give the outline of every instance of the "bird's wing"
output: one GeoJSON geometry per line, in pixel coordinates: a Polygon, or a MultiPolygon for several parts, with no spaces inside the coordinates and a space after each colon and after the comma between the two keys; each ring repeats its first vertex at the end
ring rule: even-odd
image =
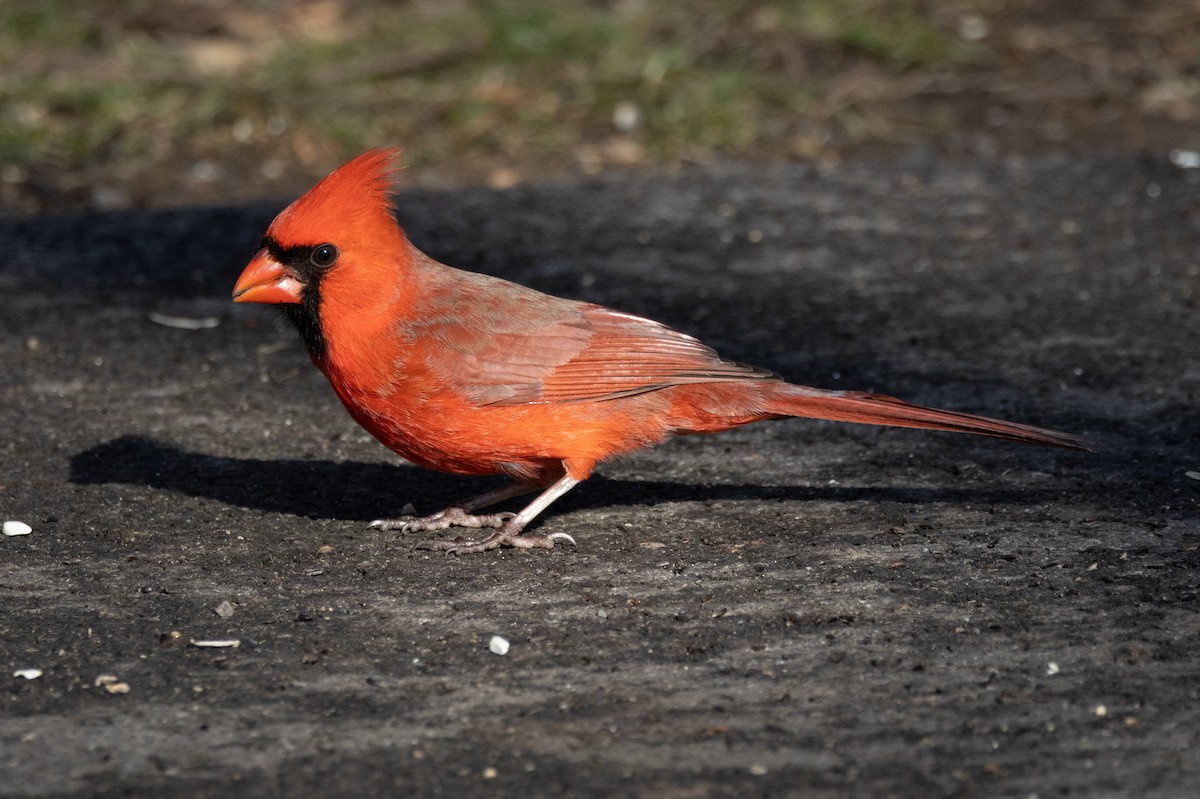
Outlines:
{"type": "MultiPolygon", "coordinates": [[[[580,310],[580,318],[571,327],[579,344],[577,351],[565,362],[554,364],[542,359],[542,373],[536,380],[523,382],[511,398],[497,404],[531,402],[564,402],[611,399],[683,384],[719,382],[769,377],[773,375],[758,368],[724,360],[713,350],[696,339],[651,320],[593,305],[585,305],[580,310]]],[[[521,343],[517,350],[536,351],[544,338],[534,334],[521,343]]]]}
{"type": "Polygon", "coordinates": [[[425,365],[442,383],[454,386],[477,404],[494,406],[610,400],[676,385],[775,378],[772,372],[722,359],[713,349],[658,322],[595,305],[557,298],[493,278],[485,278],[487,305],[467,315],[448,313],[426,319],[408,334],[424,342],[425,365]]]}

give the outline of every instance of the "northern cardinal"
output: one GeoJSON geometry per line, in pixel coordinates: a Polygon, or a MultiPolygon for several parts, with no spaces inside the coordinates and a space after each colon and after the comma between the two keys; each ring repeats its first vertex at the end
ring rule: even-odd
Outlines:
{"type": "Polygon", "coordinates": [[[455,269],[434,261],[411,244],[395,221],[390,195],[397,150],[370,150],[331,173],[277,216],[233,289],[233,301],[279,304],[296,325],[311,356],[353,418],[390,449],[416,464],[450,473],[509,476],[514,482],[429,516],[377,520],[370,525],[381,530],[432,531],[450,527],[495,528],[477,538],[422,541],[417,547],[467,554],[505,546],[550,548],[566,534],[533,535],[522,531],[541,512],[611,457],[661,443],[674,435],[717,432],[760,420],[800,417],[960,432],[1072,449],[1087,449],[1077,436],[970,414],[919,407],[884,395],[818,389],[788,383],[766,370],[725,360],[700,341],[657,322],[590,303],[558,298],[494,277],[455,269]],[[541,494],[518,513],[476,513],[502,500],[541,489],[541,494]]]}

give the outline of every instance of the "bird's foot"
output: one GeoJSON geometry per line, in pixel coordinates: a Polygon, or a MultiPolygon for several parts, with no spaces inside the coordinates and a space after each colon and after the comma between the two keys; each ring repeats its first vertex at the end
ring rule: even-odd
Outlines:
{"type": "Polygon", "coordinates": [[[452,526],[474,528],[501,527],[516,514],[506,512],[487,514],[471,514],[458,507],[452,507],[425,517],[407,516],[394,519],[380,519],[371,522],[368,527],[384,531],[416,532],[444,530],[452,526]]]}
{"type": "Polygon", "coordinates": [[[405,532],[442,530],[454,526],[473,528],[499,528],[489,534],[474,538],[433,539],[416,543],[416,548],[459,554],[482,552],[505,546],[526,549],[552,549],[558,540],[568,541],[573,545],[577,544],[570,535],[563,533],[540,535],[522,534],[525,527],[553,501],[577,484],[580,480],[570,477],[564,468],[563,474],[518,514],[504,512],[477,515],[470,512],[534,489],[528,484],[519,484],[498,489],[425,517],[407,516],[392,520],[375,520],[369,527],[381,530],[398,530],[405,532]]]}
{"type": "Polygon", "coordinates": [[[483,538],[462,538],[425,540],[416,544],[415,548],[436,551],[442,551],[452,554],[458,555],[482,552],[505,546],[524,549],[542,548],[547,549],[553,548],[557,540],[565,540],[576,546],[575,538],[565,533],[555,533],[544,535],[521,534],[521,526],[506,524],[483,538]]]}

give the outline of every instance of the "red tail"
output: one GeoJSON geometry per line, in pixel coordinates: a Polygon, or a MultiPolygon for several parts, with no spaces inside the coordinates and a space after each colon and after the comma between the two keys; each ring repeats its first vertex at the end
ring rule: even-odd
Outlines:
{"type": "Polygon", "coordinates": [[[893,397],[863,392],[823,390],[785,383],[767,402],[768,411],[779,415],[890,426],[918,428],[975,434],[1013,441],[1039,444],[1075,450],[1091,451],[1082,437],[1027,425],[959,412],[934,409],[909,404],[893,397]]]}

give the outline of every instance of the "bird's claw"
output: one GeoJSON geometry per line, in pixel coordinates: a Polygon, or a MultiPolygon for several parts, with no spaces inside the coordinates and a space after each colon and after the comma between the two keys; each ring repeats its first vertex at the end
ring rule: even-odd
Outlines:
{"type": "Polygon", "coordinates": [[[392,519],[380,519],[370,522],[367,527],[384,531],[398,530],[403,533],[442,530],[453,526],[473,528],[500,527],[516,514],[505,512],[489,514],[470,514],[461,508],[452,507],[431,515],[422,517],[409,516],[392,519]]]}
{"type": "Polygon", "coordinates": [[[488,551],[504,546],[525,549],[552,549],[559,540],[575,545],[577,541],[570,535],[562,532],[538,535],[523,534],[523,530],[540,509],[579,482],[565,475],[520,514],[505,512],[475,514],[468,511],[484,507],[513,494],[512,490],[492,492],[428,516],[403,516],[399,518],[375,520],[369,524],[371,528],[385,531],[398,530],[402,532],[437,531],[451,527],[480,528],[497,528],[492,531],[475,537],[458,536],[453,538],[424,540],[417,543],[414,548],[457,554],[467,554],[488,551]]]}
{"type": "Polygon", "coordinates": [[[565,533],[554,533],[543,535],[521,534],[519,529],[509,529],[502,527],[489,535],[476,539],[457,537],[453,539],[437,539],[421,541],[415,545],[415,549],[439,551],[457,555],[478,553],[506,546],[524,549],[532,549],[536,548],[549,549],[553,548],[558,540],[568,541],[573,546],[577,545],[573,537],[565,533]]]}

